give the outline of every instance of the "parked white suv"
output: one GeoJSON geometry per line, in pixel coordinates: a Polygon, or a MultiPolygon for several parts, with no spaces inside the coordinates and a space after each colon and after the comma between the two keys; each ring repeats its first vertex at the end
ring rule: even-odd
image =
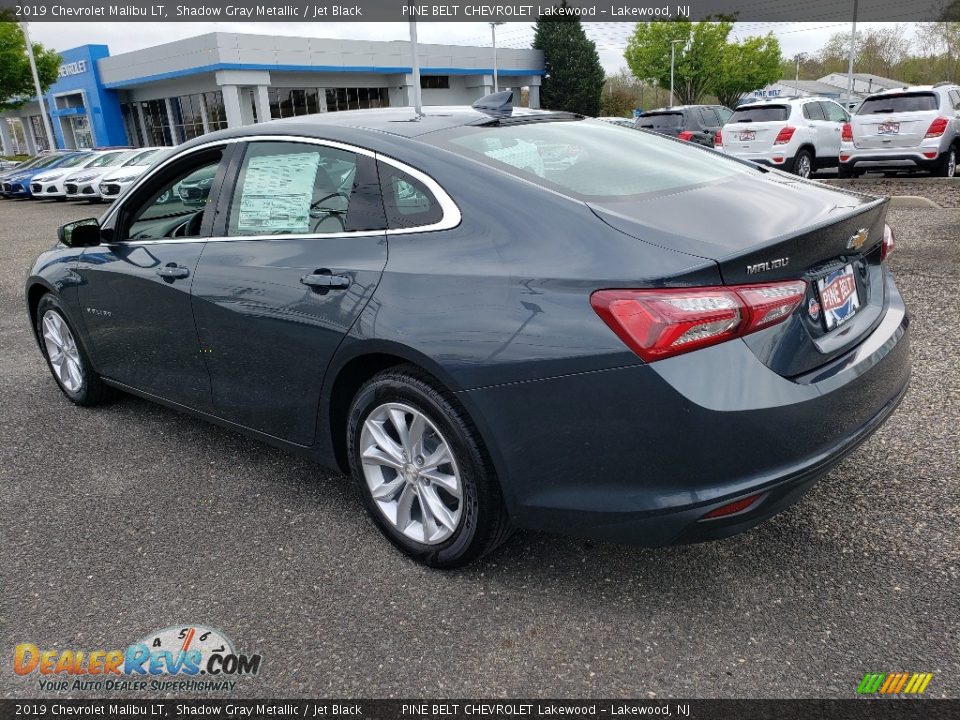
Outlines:
{"type": "Polygon", "coordinates": [[[827,98],[782,98],[751,102],[737,107],[718,135],[716,149],[732,156],[788,171],[806,178],[816,169],[837,166],[839,161],[841,129],[851,117],[842,106],[827,98]]]}
{"type": "Polygon", "coordinates": [[[840,177],[850,177],[871,170],[894,172],[898,170],[928,170],[939,176],[953,177],[956,173],[956,161],[960,143],[960,86],[949,82],[933,86],[917,86],[885,91],[867,97],[843,131],[839,172],[840,177]]]}

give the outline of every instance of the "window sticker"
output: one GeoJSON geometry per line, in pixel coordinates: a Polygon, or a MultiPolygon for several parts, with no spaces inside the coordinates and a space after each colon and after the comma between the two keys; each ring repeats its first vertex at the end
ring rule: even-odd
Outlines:
{"type": "Polygon", "coordinates": [[[250,158],[244,175],[237,228],[238,234],[309,233],[310,207],[320,159],[319,152],[305,152],[255,157],[250,158]]]}

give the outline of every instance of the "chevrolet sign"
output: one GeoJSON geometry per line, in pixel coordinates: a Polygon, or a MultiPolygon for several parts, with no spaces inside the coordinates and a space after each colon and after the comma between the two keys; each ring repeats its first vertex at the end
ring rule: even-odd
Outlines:
{"type": "Polygon", "coordinates": [[[61,78],[84,73],[87,71],[87,60],[80,60],[71,63],[61,64],[59,71],[59,75],[61,78]]]}

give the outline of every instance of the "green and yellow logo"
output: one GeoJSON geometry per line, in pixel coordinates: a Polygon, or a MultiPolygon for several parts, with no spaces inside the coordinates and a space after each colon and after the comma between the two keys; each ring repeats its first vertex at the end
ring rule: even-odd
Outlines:
{"type": "Polygon", "coordinates": [[[923,693],[932,679],[933,673],[911,673],[900,672],[896,673],[867,673],[863,678],[856,691],[858,695],[869,694],[892,695],[918,695],[923,693]]]}

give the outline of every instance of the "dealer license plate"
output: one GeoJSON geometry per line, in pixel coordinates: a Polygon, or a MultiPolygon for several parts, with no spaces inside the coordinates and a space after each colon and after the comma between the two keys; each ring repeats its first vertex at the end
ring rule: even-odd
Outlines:
{"type": "Polygon", "coordinates": [[[861,305],[859,297],[853,267],[850,263],[817,281],[817,286],[821,307],[827,330],[832,329],[846,322],[855,315],[861,305]]]}
{"type": "Polygon", "coordinates": [[[899,132],[900,122],[884,122],[879,124],[878,131],[879,134],[898,134],[899,132]]]}
{"type": "Polygon", "coordinates": [[[751,141],[755,140],[756,135],[756,131],[746,131],[740,133],[740,140],[745,142],[747,141],[751,141]]]}

